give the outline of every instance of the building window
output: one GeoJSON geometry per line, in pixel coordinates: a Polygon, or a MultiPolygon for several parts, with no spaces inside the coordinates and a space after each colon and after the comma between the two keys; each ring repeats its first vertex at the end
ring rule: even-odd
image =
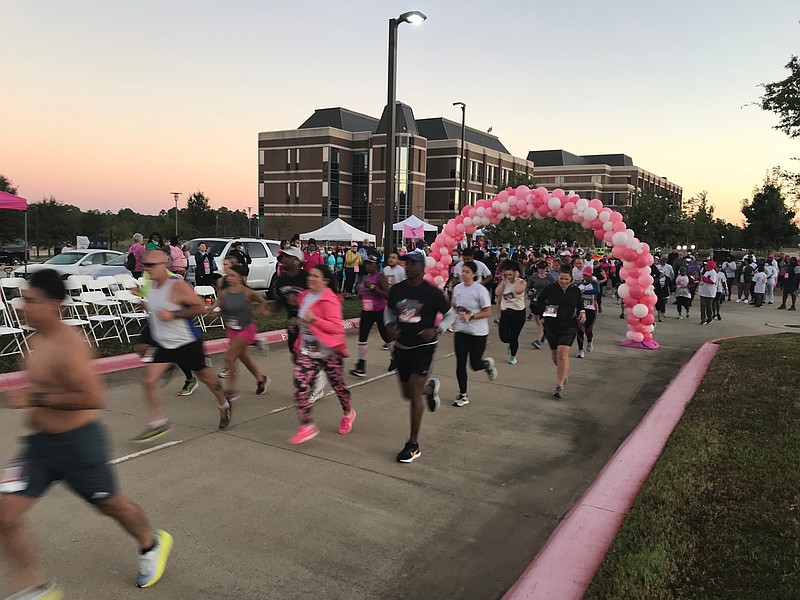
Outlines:
{"type": "Polygon", "coordinates": [[[370,220],[371,216],[368,196],[369,180],[369,151],[353,152],[353,163],[352,186],[351,215],[354,226],[365,231],[369,231],[370,220]]]}
{"type": "Polygon", "coordinates": [[[330,147],[328,153],[328,159],[327,169],[322,170],[327,174],[326,180],[328,184],[327,193],[328,202],[322,204],[322,210],[323,224],[327,224],[339,217],[340,197],[340,174],[339,170],[340,164],[340,149],[330,147]]]}
{"type": "Polygon", "coordinates": [[[295,203],[299,203],[300,201],[300,183],[296,181],[295,186],[295,203]]]}
{"type": "Polygon", "coordinates": [[[559,185],[563,185],[564,183],[564,175],[554,176],[554,184],[559,185]]]}
{"type": "Polygon", "coordinates": [[[471,161],[470,170],[470,177],[472,181],[482,182],[483,174],[483,164],[475,161],[471,161]]]}
{"type": "Polygon", "coordinates": [[[291,199],[291,183],[287,183],[286,186],[286,203],[289,203],[291,199]]]}
{"type": "Polygon", "coordinates": [[[288,170],[291,166],[291,149],[287,149],[287,161],[286,165],[288,170]]]}
{"type": "Polygon", "coordinates": [[[459,157],[453,157],[449,159],[449,178],[456,179],[460,178],[459,161],[459,157]]]}
{"type": "Polygon", "coordinates": [[[264,183],[259,183],[259,196],[260,198],[264,198],[264,183]]]}
{"type": "Polygon", "coordinates": [[[265,151],[263,150],[259,150],[259,164],[262,165],[264,164],[265,156],[265,151]]]}
{"type": "Polygon", "coordinates": [[[452,212],[456,210],[456,191],[454,190],[450,190],[449,193],[448,206],[448,210],[452,212]]]}

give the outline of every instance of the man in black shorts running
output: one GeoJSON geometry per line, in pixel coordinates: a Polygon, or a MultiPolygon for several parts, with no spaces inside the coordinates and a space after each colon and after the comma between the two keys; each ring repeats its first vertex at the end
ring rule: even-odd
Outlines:
{"type": "Polygon", "coordinates": [[[91,352],[82,336],[60,320],[60,311],[65,289],[61,276],[53,270],[47,269],[33,274],[29,280],[29,289],[22,290],[26,321],[38,331],[31,341],[31,353],[25,365],[30,381],[29,388],[5,394],[5,407],[17,409],[29,409],[26,421],[33,433],[25,438],[22,452],[7,466],[0,479],[0,540],[7,559],[11,563],[13,587],[19,592],[13,598],[58,600],[63,594],[45,575],[35,558],[30,533],[22,518],[51,484],[63,480],[82,498],[97,508],[99,512],[114,519],[137,541],[140,552],[137,587],[151,587],[162,577],[173,542],[168,532],[152,530],[144,513],[138,506],[118,492],[115,475],[108,463],[108,442],[104,427],[98,422],[98,412],[104,404],[100,381],[93,369],[91,352]]]}
{"type": "Polygon", "coordinates": [[[407,279],[391,287],[385,312],[386,331],[389,337],[396,342],[394,348],[394,360],[404,398],[410,401],[410,433],[409,440],[396,458],[399,462],[410,463],[421,455],[418,442],[418,436],[426,402],[431,413],[436,411],[440,405],[439,393],[440,380],[429,377],[439,337],[455,320],[456,314],[439,288],[423,280],[425,255],[415,251],[405,255],[407,279]],[[445,315],[437,327],[433,325],[438,313],[445,315]]]}

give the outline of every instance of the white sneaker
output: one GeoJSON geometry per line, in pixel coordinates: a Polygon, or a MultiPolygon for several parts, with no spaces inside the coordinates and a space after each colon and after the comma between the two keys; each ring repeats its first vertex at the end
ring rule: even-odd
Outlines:
{"type": "Polygon", "coordinates": [[[739,303],[743,302],[742,301],[741,299],[738,299],[734,302],[739,303]]]}
{"type": "Polygon", "coordinates": [[[744,299],[743,301],[742,299],[742,303],[747,304],[749,304],[749,300],[748,299],[744,299]]]}
{"type": "Polygon", "coordinates": [[[588,343],[587,341],[586,351],[588,352],[592,352],[593,350],[593,342],[589,341],[588,343]]]}
{"type": "Polygon", "coordinates": [[[144,588],[150,587],[159,581],[165,569],[167,561],[173,545],[173,537],[162,529],[154,534],[156,544],[153,549],[146,553],[139,556],[139,567],[137,577],[137,587],[144,588]]]}
{"type": "Polygon", "coordinates": [[[486,368],[484,369],[487,374],[490,381],[496,380],[498,373],[495,367],[495,362],[493,358],[490,357],[485,359],[484,363],[486,368]]]}
{"type": "Polygon", "coordinates": [[[461,407],[468,405],[469,403],[468,395],[465,393],[463,394],[458,394],[456,398],[453,403],[454,406],[461,407]]]}
{"type": "Polygon", "coordinates": [[[581,359],[585,358],[585,354],[584,350],[579,350],[578,355],[577,353],[577,358],[581,358],[581,359]]]}
{"type": "Polygon", "coordinates": [[[684,317],[680,315],[676,318],[679,320],[682,320],[684,317]]]}

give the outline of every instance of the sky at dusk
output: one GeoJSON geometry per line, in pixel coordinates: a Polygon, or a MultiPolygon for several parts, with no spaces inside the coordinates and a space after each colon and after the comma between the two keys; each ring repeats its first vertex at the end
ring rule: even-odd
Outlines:
{"type": "Polygon", "coordinates": [[[429,20],[415,27],[404,23],[399,30],[397,98],[411,106],[417,118],[440,116],[461,121],[455,100],[467,103],[467,126],[492,131],[515,156],[526,157],[528,150],[562,148],[577,154],[626,153],[639,166],[683,186],[685,199],[706,189],[719,217],[740,223],[739,205],[774,165],[800,172],[800,142],[772,129],[778,118],[751,105],[762,93],[757,84],[785,79],[790,55],[800,53],[800,3],[796,0],[563,1],[369,0],[218,1],[200,0],[3,0],[0,4],[0,77],[3,83],[0,117],[0,169],[31,202],[49,196],[85,209],[116,210],[125,207],[153,213],[173,205],[170,192],[204,191],[213,207],[256,208],[258,191],[257,138],[260,131],[294,129],[318,108],[340,106],[379,117],[386,101],[388,19],[408,10],[423,10],[429,20]]]}

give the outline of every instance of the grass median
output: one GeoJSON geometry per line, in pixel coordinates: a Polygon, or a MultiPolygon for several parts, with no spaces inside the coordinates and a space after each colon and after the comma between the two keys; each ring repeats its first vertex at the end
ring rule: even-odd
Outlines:
{"type": "Polygon", "coordinates": [[[707,374],[637,498],[585,597],[589,599],[765,599],[769,600],[800,598],[800,379],[797,362],[800,352],[800,334],[785,334],[724,341],[707,374]]]}
{"type": "MultiPolygon", "coordinates": [[[[133,352],[133,345],[126,342],[120,343],[114,340],[106,340],[101,342],[99,348],[94,348],[97,357],[104,357],[125,354],[133,352]]],[[[278,314],[266,317],[257,317],[256,321],[259,332],[279,330],[286,327],[287,319],[285,310],[278,314]]],[[[21,368],[21,361],[18,356],[0,357],[0,373],[16,371],[21,368]]],[[[360,314],[361,304],[358,300],[342,302],[344,319],[358,318],[360,314]]],[[[225,337],[225,331],[221,328],[213,328],[204,333],[203,340],[210,340],[225,337]]]]}

